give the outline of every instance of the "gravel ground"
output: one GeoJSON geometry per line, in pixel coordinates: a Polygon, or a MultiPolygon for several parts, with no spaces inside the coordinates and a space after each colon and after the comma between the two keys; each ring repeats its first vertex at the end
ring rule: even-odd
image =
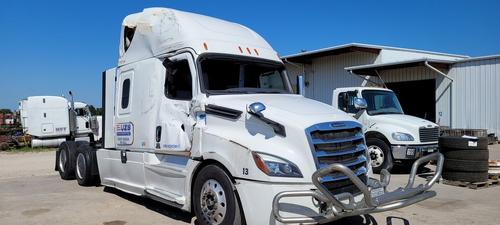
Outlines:
{"type": "MultiPolygon", "coordinates": [[[[96,187],[79,187],[75,181],[62,181],[54,170],[54,152],[28,153],[10,153],[0,152],[0,224],[48,224],[52,225],[83,224],[115,225],[132,224],[196,224],[195,218],[190,214],[154,201],[134,196],[100,186],[96,187]]],[[[436,197],[409,207],[384,213],[350,218],[333,224],[348,224],[365,225],[372,224],[403,225],[438,224],[442,225],[471,224],[498,224],[497,215],[500,210],[500,186],[476,190],[439,184],[432,188],[439,193],[436,197]]],[[[406,174],[397,174],[392,176],[392,186],[405,184],[407,178],[406,174]]],[[[500,145],[490,146],[490,159],[500,159],[500,145]]]]}

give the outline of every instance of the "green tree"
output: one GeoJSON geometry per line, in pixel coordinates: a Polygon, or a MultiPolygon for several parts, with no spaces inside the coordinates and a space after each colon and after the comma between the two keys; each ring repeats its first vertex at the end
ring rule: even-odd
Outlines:
{"type": "Polygon", "coordinates": [[[13,112],[9,109],[0,109],[0,113],[5,114],[9,114],[13,112]]]}
{"type": "Polygon", "coordinates": [[[102,115],[102,108],[96,108],[92,105],[89,105],[89,109],[91,113],[93,116],[98,115],[102,115]]]}

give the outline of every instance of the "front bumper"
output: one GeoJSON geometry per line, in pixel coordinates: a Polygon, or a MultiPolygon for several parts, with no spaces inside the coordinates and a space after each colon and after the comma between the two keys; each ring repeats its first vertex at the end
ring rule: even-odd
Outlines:
{"type": "Polygon", "coordinates": [[[426,155],[428,155],[439,151],[439,149],[438,144],[430,144],[426,145],[391,145],[393,158],[397,160],[412,159],[416,159],[426,155]]]}
{"type": "Polygon", "coordinates": [[[276,220],[283,223],[324,223],[336,220],[345,217],[387,211],[405,207],[432,197],[437,194],[433,191],[428,191],[441,176],[442,169],[444,158],[441,153],[434,153],[416,160],[413,165],[409,177],[408,182],[405,187],[400,187],[393,191],[388,192],[386,188],[390,180],[390,175],[385,169],[381,173],[381,177],[380,181],[371,179],[365,184],[357,177],[353,171],[341,164],[336,163],[315,172],[312,177],[313,184],[316,186],[317,190],[294,191],[286,191],[278,193],[273,200],[272,211],[276,220]],[[313,197],[321,208],[320,212],[313,216],[305,217],[283,217],[280,213],[282,206],[279,201],[284,198],[305,197],[308,196],[313,197]],[[321,178],[335,172],[339,172],[348,177],[361,192],[363,197],[359,200],[349,193],[345,193],[334,195],[321,183],[321,178]],[[437,160],[437,166],[434,176],[424,184],[413,187],[418,167],[422,164],[432,160],[437,160]]]}

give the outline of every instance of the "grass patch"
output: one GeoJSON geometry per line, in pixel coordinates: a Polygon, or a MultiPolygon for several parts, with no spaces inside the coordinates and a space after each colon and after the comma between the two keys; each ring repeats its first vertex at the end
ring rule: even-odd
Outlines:
{"type": "Polygon", "coordinates": [[[53,148],[39,147],[33,148],[26,146],[25,147],[17,148],[13,148],[5,151],[3,152],[12,153],[24,153],[24,152],[28,153],[45,152],[55,151],[58,148],[53,148]]]}

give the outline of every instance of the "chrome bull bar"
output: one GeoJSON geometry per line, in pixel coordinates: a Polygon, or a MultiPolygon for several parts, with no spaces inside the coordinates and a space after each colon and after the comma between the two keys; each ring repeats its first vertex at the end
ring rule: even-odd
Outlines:
{"type": "Polygon", "coordinates": [[[390,179],[390,174],[387,170],[383,170],[380,174],[380,181],[371,179],[365,184],[362,180],[358,178],[354,172],[347,167],[338,163],[332,164],[325,168],[316,171],[312,176],[313,183],[318,190],[291,191],[280,192],[273,198],[273,214],[277,221],[284,223],[325,223],[346,217],[380,212],[402,208],[435,196],[437,194],[433,191],[428,191],[439,179],[441,176],[444,158],[441,153],[434,153],[418,159],[413,164],[406,186],[397,188],[393,191],[388,192],[387,189],[390,179]],[[317,216],[305,217],[283,217],[280,213],[280,201],[282,198],[295,197],[308,197],[312,197],[325,206],[322,211],[317,216]],[[361,192],[364,198],[360,201],[356,202],[354,196],[350,193],[345,193],[334,195],[321,183],[321,178],[333,173],[343,173],[361,192]],[[417,172],[419,166],[432,160],[437,160],[436,170],[434,175],[424,185],[423,183],[413,188],[417,172]],[[371,190],[383,188],[383,194],[376,196],[372,196],[371,190]]]}

